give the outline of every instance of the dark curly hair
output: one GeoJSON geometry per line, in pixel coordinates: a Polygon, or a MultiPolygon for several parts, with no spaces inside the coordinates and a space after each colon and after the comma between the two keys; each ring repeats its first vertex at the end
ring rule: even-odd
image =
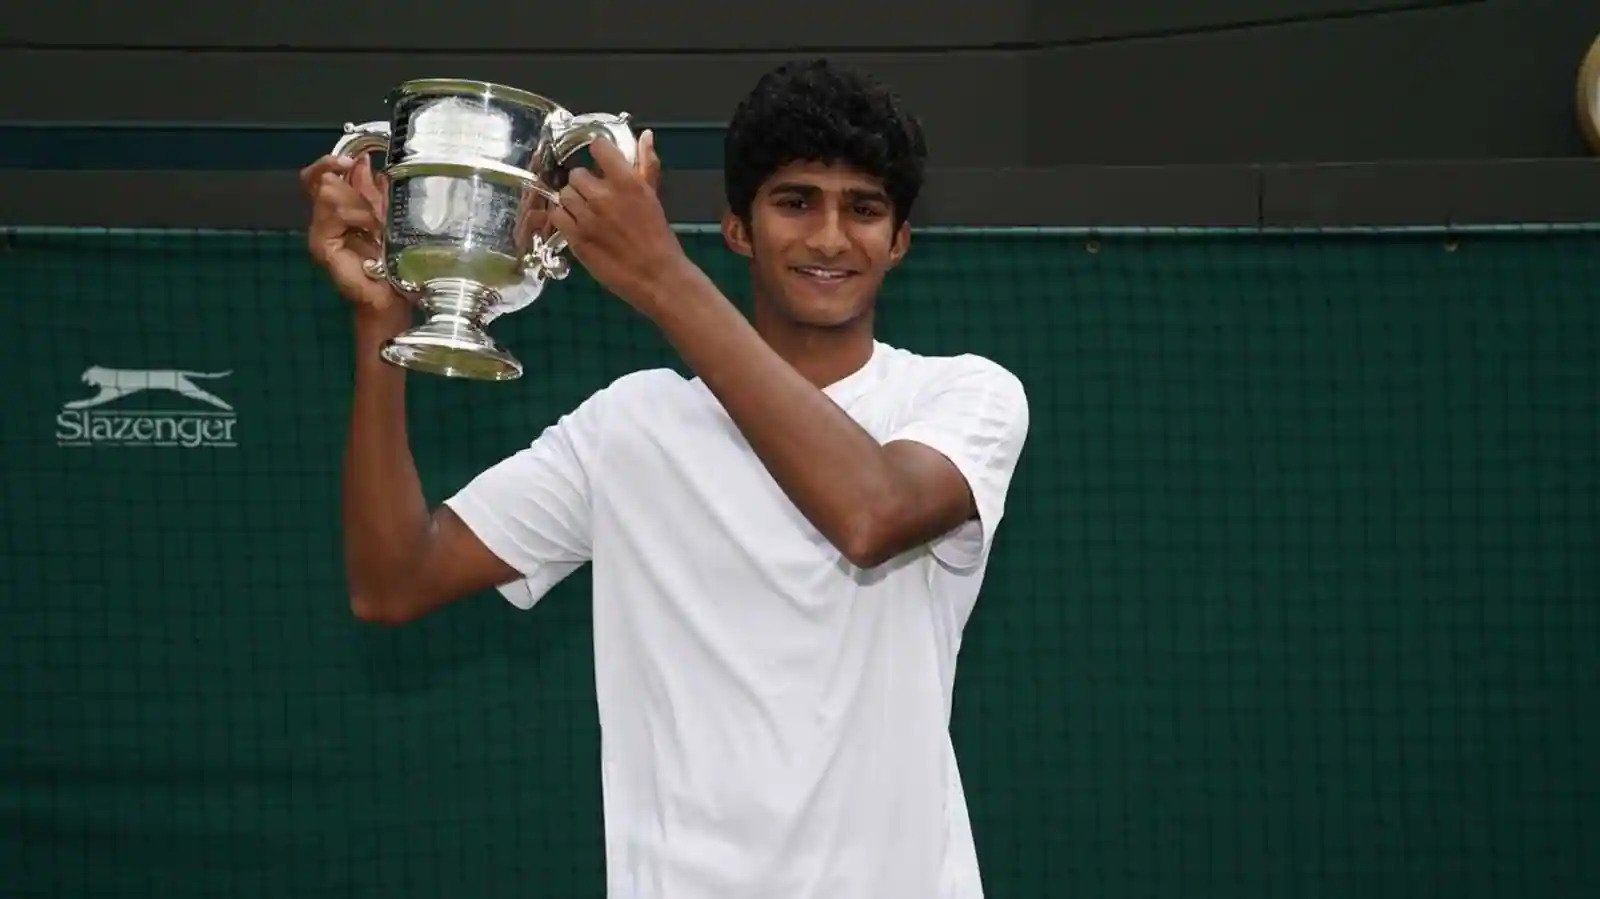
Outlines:
{"type": "Polygon", "coordinates": [[[726,197],[732,211],[748,223],[753,200],[762,183],[781,167],[796,161],[844,163],[882,179],[894,207],[894,223],[897,228],[908,218],[923,184],[926,146],[920,122],[903,108],[898,96],[868,77],[820,59],[785,63],[764,75],[735,111],[724,138],[724,174],[726,197]]]}

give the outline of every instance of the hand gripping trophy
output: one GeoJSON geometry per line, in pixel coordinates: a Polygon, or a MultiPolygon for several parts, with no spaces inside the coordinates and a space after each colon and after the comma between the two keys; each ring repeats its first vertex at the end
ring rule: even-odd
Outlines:
{"type": "Polygon", "coordinates": [[[543,96],[501,85],[460,79],[423,79],[403,83],[389,95],[390,120],[347,125],[333,153],[355,157],[375,149],[386,153],[387,209],[380,258],[366,263],[368,277],[387,280],[426,312],[428,321],[390,340],[381,350],[384,360],[411,369],[462,378],[503,381],[521,376],[522,365],[487,334],[484,327],[497,316],[526,307],[540,295],[546,281],[566,278],[571,266],[560,254],[567,242],[549,223],[549,212],[566,180],[572,156],[597,138],[612,141],[632,163],[637,157],[637,145],[626,114],[574,114],[543,96]]]}

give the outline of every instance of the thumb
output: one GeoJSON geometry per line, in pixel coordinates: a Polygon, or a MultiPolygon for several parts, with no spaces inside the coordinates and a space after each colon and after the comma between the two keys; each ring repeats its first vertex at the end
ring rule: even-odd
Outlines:
{"type": "Polygon", "coordinates": [[[386,221],[386,216],[390,182],[389,176],[385,173],[379,172],[374,179],[374,187],[373,208],[380,222],[386,221]]]}
{"type": "Polygon", "coordinates": [[[658,190],[661,178],[661,166],[659,157],[655,150],[655,140],[653,130],[647,129],[642,135],[638,147],[637,166],[639,174],[653,190],[658,190]]]}
{"type": "Polygon", "coordinates": [[[375,209],[380,201],[380,189],[377,182],[377,175],[374,170],[371,153],[363,153],[357,162],[349,177],[351,183],[362,197],[367,200],[375,209]]]}

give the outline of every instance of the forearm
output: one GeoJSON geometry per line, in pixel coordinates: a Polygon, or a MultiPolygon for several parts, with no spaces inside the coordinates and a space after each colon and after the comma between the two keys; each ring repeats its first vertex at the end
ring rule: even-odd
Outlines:
{"type": "Polygon", "coordinates": [[[382,613],[378,607],[404,582],[407,561],[417,559],[427,539],[431,519],[407,438],[404,370],[383,361],[378,354],[383,342],[403,329],[404,324],[358,318],[355,330],[355,382],[344,461],[342,498],[345,559],[349,594],[357,612],[382,613]]]}
{"type": "Polygon", "coordinates": [[[877,441],[770,347],[702,271],[692,265],[662,281],[660,301],[650,303],[648,313],[683,359],[713,392],[784,492],[813,525],[847,556],[865,555],[882,520],[890,515],[902,492],[897,473],[877,441]]]}

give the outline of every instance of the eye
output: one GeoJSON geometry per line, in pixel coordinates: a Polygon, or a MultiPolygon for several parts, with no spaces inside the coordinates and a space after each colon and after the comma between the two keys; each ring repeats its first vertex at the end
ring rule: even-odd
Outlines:
{"type": "Polygon", "coordinates": [[[857,204],[854,208],[854,213],[863,218],[875,218],[881,216],[883,213],[881,209],[875,205],[867,204],[857,204]]]}
{"type": "Polygon", "coordinates": [[[805,200],[795,195],[789,195],[778,198],[777,204],[780,208],[795,209],[801,209],[805,208],[805,200]]]}

